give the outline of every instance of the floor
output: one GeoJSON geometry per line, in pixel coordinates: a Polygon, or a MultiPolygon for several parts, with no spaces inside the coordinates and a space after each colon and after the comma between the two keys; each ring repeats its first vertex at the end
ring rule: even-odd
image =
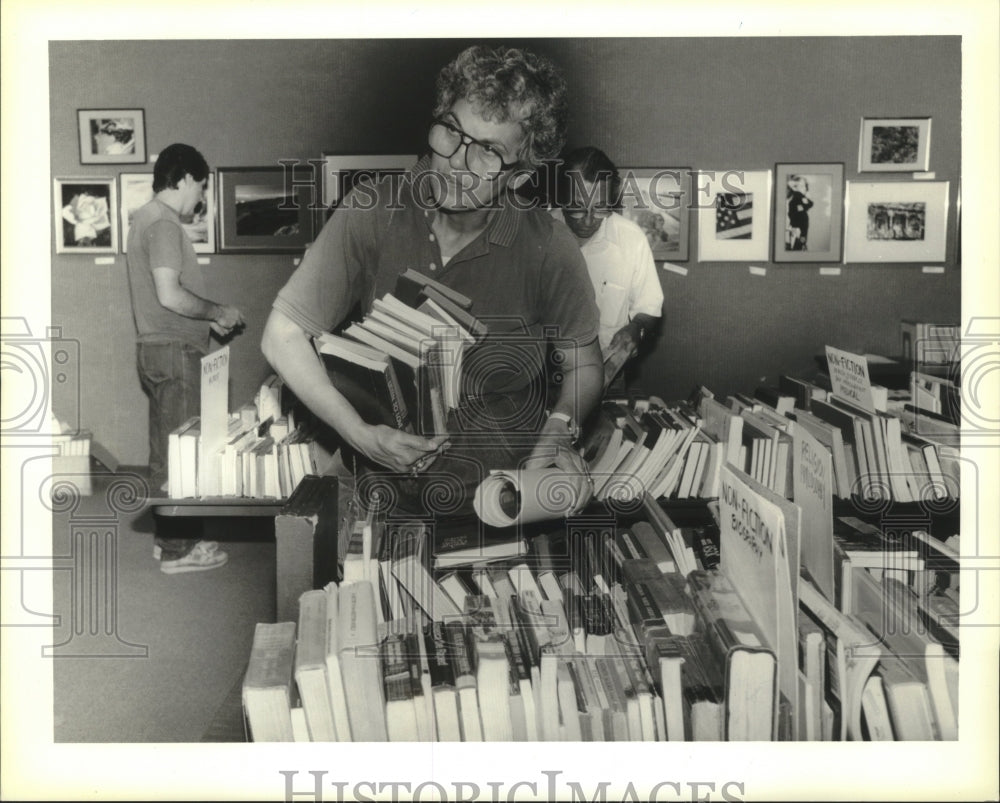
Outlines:
{"type": "Polygon", "coordinates": [[[144,494],[144,472],[122,468],[115,474],[94,474],[91,493],[61,507],[53,514],[53,556],[65,556],[64,570],[54,572],[54,609],[59,619],[53,635],[55,742],[182,742],[244,741],[240,689],[256,621],[273,621],[275,608],[273,520],[215,520],[201,529],[197,523],[185,522],[183,532],[220,541],[230,561],[214,571],[167,576],[160,571],[152,555],[154,525],[144,494]]]}

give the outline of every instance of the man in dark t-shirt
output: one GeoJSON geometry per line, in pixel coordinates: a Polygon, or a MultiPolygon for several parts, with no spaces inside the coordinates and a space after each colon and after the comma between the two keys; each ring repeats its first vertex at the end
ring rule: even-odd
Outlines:
{"type": "MultiPolygon", "coordinates": [[[[211,332],[225,338],[239,331],[245,323],[238,308],[206,300],[202,274],[192,245],[181,224],[181,216],[190,215],[203,199],[209,171],[204,157],[192,146],[176,143],[162,150],[154,167],[153,182],[154,198],[134,213],[130,227],[127,251],[128,280],[137,335],[137,366],[142,387],[149,399],[149,466],[152,493],[166,491],[168,442],[170,432],[200,411],[200,360],[208,351],[211,332]]],[[[228,557],[213,542],[156,537],[154,551],[165,574],[207,570],[223,565],[228,557]]]]}

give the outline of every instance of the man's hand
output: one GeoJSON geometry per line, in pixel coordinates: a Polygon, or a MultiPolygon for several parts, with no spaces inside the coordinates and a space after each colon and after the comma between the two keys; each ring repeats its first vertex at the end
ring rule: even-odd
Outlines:
{"type": "Polygon", "coordinates": [[[378,464],[397,472],[416,474],[427,469],[448,445],[448,435],[441,435],[430,439],[410,434],[398,429],[382,425],[366,427],[349,439],[353,447],[378,464]]]}
{"type": "Polygon", "coordinates": [[[215,317],[210,322],[210,326],[215,333],[221,337],[225,337],[233,333],[238,329],[242,329],[245,325],[245,321],[240,310],[233,306],[217,304],[217,312],[215,317]]]}
{"type": "Polygon", "coordinates": [[[586,462],[578,451],[574,448],[568,435],[565,431],[565,424],[557,420],[553,426],[551,418],[544,428],[530,456],[522,466],[526,469],[544,468],[553,465],[566,473],[568,479],[575,487],[576,501],[572,508],[566,512],[567,516],[574,515],[586,507],[593,495],[593,482],[586,462]]]}
{"type": "Polygon", "coordinates": [[[640,329],[634,320],[621,328],[613,337],[609,345],[609,354],[619,350],[627,353],[629,358],[633,357],[638,351],[638,346],[641,338],[640,329]]]}

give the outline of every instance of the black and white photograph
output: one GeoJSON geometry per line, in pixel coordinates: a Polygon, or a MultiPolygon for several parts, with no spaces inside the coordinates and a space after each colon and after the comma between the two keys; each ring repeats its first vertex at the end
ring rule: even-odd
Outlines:
{"type": "Polygon", "coordinates": [[[115,183],[113,179],[56,178],[53,185],[54,197],[54,223],[57,253],[113,253],[117,248],[117,228],[114,215],[116,200],[115,183]]]}
{"type": "Polygon", "coordinates": [[[947,252],[948,220],[950,189],[948,182],[932,181],[913,182],[848,182],[845,261],[852,262],[882,261],[886,262],[943,261],[947,252]]]}
{"type": "MultiPolygon", "coordinates": [[[[215,252],[215,206],[214,175],[209,173],[203,199],[188,213],[180,217],[181,226],[193,246],[196,253],[209,254],[215,252]]],[[[121,243],[122,253],[127,253],[129,233],[133,214],[154,198],[152,173],[120,173],[119,180],[121,243]]]]}
{"type": "Polygon", "coordinates": [[[755,171],[740,169],[704,170],[696,177],[697,189],[694,194],[698,212],[698,257],[700,261],[744,261],[762,259],[766,260],[769,254],[771,230],[771,189],[772,174],[771,170],[755,171]]]}
{"type": "Polygon", "coordinates": [[[930,164],[931,130],[932,118],[896,119],[867,118],[862,120],[859,153],[859,172],[911,172],[928,171],[930,164]]]}
{"type": "Polygon", "coordinates": [[[144,109],[80,109],[78,113],[78,125],[80,144],[80,164],[103,164],[144,163],[146,159],[144,109]]]}
{"type": "Polygon", "coordinates": [[[645,234],[656,261],[687,262],[689,251],[689,238],[690,192],[691,168],[625,168],[623,172],[622,209],[623,216],[639,225],[645,234]]]}
{"type": "Polygon", "coordinates": [[[842,254],[844,187],[844,164],[796,164],[780,163],[776,165],[775,180],[774,244],[773,253],[775,262],[839,262],[842,254]]]}
{"type": "Polygon", "coordinates": [[[315,186],[307,182],[312,172],[299,168],[293,180],[293,169],[286,170],[280,166],[246,168],[219,168],[220,249],[223,253],[245,251],[301,251],[312,241],[315,194],[315,186]]]}
{"type": "Polygon", "coordinates": [[[107,3],[75,9],[3,0],[3,52],[2,535],[2,798],[14,800],[1000,800],[1000,602],[994,592],[1000,529],[995,490],[1000,482],[1000,276],[996,221],[1000,212],[1000,8],[959,0],[917,13],[897,0],[796,9],[784,4],[491,4],[199,4],[197,10],[156,1],[129,15],[107,3]]]}

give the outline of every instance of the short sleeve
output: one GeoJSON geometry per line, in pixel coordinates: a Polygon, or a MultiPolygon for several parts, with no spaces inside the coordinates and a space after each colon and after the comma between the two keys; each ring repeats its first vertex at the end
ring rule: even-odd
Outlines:
{"type": "Polygon", "coordinates": [[[633,262],[633,275],[629,301],[629,317],[633,319],[636,315],[643,314],[655,317],[661,317],[664,298],[652,253],[645,235],[637,228],[631,232],[631,240],[633,244],[629,249],[629,255],[633,262]]]}
{"type": "Polygon", "coordinates": [[[580,347],[597,339],[599,328],[599,315],[592,282],[588,272],[585,259],[568,228],[558,225],[553,225],[548,251],[542,273],[538,319],[544,327],[556,326],[559,339],[573,340],[580,347]]]}
{"type": "Polygon", "coordinates": [[[273,305],[309,334],[315,336],[340,324],[363,296],[368,276],[374,268],[374,245],[378,214],[374,209],[355,208],[350,193],[327,222],[314,242],[306,251],[299,266],[279,293],[273,305]]]}
{"type": "Polygon", "coordinates": [[[186,236],[181,227],[170,221],[161,219],[149,226],[145,232],[146,246],[149,256],[149,264],[151,269],[162,268],[170,268],[180,273],[184,266],[184,255],[182,238],[186,236]]]}

